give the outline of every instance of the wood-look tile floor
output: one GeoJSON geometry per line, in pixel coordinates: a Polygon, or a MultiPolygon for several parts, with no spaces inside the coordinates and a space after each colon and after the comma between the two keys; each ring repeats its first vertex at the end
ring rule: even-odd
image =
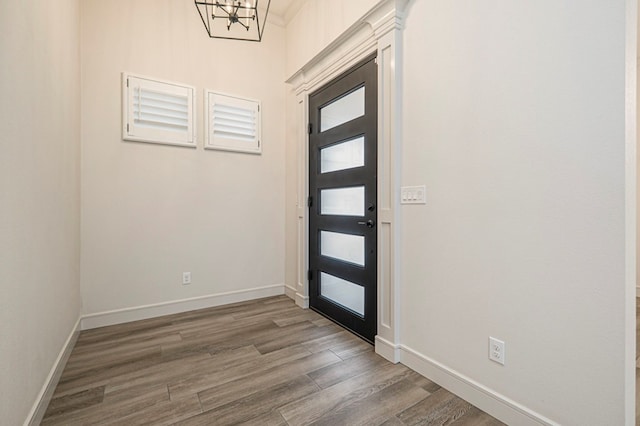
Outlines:
{"type": "Polygon", "coordinates": [[[394,365],[375,354],[371,346],[313,311],[300,309],[287,297],[281,296],[86,331],[82,332],[66,366],[43,420],[42,425],[170,425],[304,425],[480,425],[491,426],[504,424],[401,364],[394,365]]]}
{"type": "Polygon", "coordinates": [[[640,298],[636,297],[636,425],[640,425],[640,298]]]}

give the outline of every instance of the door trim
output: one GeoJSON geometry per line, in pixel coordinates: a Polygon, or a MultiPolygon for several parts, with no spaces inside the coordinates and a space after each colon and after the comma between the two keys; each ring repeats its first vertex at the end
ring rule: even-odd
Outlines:
{"type": "Polygon", "coordinates": [[[308,180],[309,142],[307,133],[309,94],[323,86],[373,54],[377,53],[378,79],[378,156],[377,173],[378,177],[377,274],[377,334],[375,338],[375,349],[378,354],[395,363],[400,362],[399,321],[399,268],[395,265],[400,258],[399,205],[401,125],[402,121],[401,101],[402,31],[407,0],[386,0],[378,4],[287,80],[296,95],[296,139],[300,142],[297,146],[297,265],[295,289],[287,288],[287,294],[295,293],[295,303],[304,308],[309,308],[309,288],[307,277],[309,266],[309,220],[307,204],[308,194],[308,180]]]}

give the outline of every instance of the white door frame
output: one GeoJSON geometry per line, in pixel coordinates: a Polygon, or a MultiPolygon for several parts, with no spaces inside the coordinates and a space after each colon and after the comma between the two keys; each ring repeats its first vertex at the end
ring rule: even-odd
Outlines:
{"type": "Polygon", "coordinates": [[[308,157],[308,99],[309,95],[371,54],[377,51],[378,81],[378,231],[377,309],[378,319],[375,346],[376,352],[394,363],[400,361],[399,320],[399,299],[400,269],[396,263],[400,257],[399,206],[400,164],[401,158],[402,32],[404,20],[404,12],[409,0],[382,0],[334,41],[286,81],[293,86],[296,96],[296,117],[298,149],[297,226],[297,282],[295,292],[296,303],[303,308],[309,307],[308,264],[308,157]]]}

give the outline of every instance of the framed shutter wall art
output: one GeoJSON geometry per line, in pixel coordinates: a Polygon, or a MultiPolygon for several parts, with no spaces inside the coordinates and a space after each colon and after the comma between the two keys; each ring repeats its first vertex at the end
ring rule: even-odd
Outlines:
{"type": "Polygon", "coordinates": [[[205,148],[256,154],[261,154],[262,150],[261,135],[261,106],[259,101],[232,96],[205,90],[205,148]]]}
{"type": "Polygon", "coordinates": [[[122,140],[183,146],[196,148],[195,112],[195,89],[191,86],[123,73],[122,78],[123,106],[122,111],[123,119],[122,140]]]}

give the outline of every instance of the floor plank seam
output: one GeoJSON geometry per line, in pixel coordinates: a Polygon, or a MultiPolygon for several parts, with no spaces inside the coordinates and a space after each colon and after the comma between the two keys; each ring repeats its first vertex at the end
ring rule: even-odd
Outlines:
{"type": "Polygon", "coordinates": [[[320,385],[316,380],[309,376],[309,374],[314,373],[312,372],[305,374],[305,376],[312,380],[315,385],[321,390],[324,389],[320,385]]]}

